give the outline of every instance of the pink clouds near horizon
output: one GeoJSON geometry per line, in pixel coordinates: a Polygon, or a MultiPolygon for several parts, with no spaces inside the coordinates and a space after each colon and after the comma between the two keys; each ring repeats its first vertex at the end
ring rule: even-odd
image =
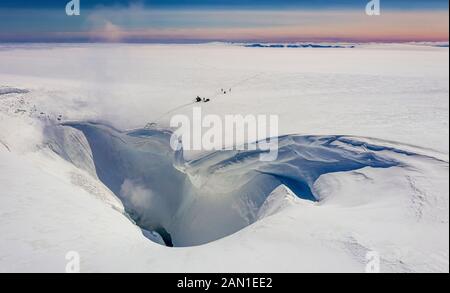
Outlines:
{"type": "Polygon", "coordinates": [[[387,11],[378,16],[368,16],[362,11],[357,10],[321,11],[304,11],[300,10],[286,11],[270,11],[266,10],[256,11],[234,10],[216,11],[207,10],[193,11],[121,11],[102,10],[90,12],[85,21],[88,25],[88,29],[66,31],[62,30],[47,31],[31,34],[26,32],[18,33],[0,33],[0,40],[6,36],[27,39],[40,38],[67,41],[74,39],[83,39],[95,41],[117,42],[124,41],[175,41],[179,40],[188,41],[226,41],[243,42],[247,41],[270,42],[331,41],[371,42],[375,41],[386,42],[429,41],[448,41],[449,29],[449,18],[448,11],[433,10],[423,11],[387,11]],[[176,20],[174,25],[158,25],[146,22],[155,18],[176,20]]]}

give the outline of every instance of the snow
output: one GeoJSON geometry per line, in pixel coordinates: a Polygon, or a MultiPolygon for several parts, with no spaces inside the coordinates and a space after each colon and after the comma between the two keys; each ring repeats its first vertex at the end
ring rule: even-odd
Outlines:
{"type": "MultiPolygon", "coordinates": [[[[92,155],[76,156],[69,155],[66,159],[73,162],[92,157],[92,163],[86,165],[90,172],[93,164],[100,180],[121,199],[129,213],[147,230],[163,228],[172,235],[172,242],[177,246],[190,246],[208,243],[236,232],[246,226],[255,222],[257,213],[272,191],[281,185],[285,185],[294,191],[297,196],[306,200],[315,201],[312,185],[322,175],[335,172],[356,170],[369,166],[376,168],[388,168],[401,164],[401,160],[394,160],[385,155],[379,156],[382,152],[400,153],[415,156],[415,153],[405,153],[390,147],[380,147],[375,151],[366,151],[377,147],[345,137],[325,136],[286,136],[279,139],[278,160],[271,162],[260,161],[260,153],[253,151],[218,151],[199,156],[194,160],[184,161],[182,151],[173,152],[170,145],[170,133],[166,131],[145,129],[122,132],[100,123],[83,123],[69,122],[62,125],[81,130],[88,142],[92,155]]],[[[57,149],[69,149],[76,148],[77,143],[69,140],[69,145],[61,144],[57,149]]],[[[82,142],[79,148],[87,151],[86,143],[82,142]]]]}
{"type": "Polygon", "coordinates": [[[0,95],[17,94],[23,93],[27,93],[27,91],[22,89],[7,87],[0,87],[0,95]]]}
{"type": "MultiPolygon", "coordinates": [[[[377,251],[381,258],[381,270],[385,272],[449,272],[448,95],[448,48],[409,44],[380,44],[358,45],[354,48],[299,49],[255,48],[222,44],[185,45],[0,45],[0,251],[0,272],[64,272],[68,250],[80,252],[82,272],[365,272],[367,251],[377,251]],[[155,131],[150,135],[140,128],[169,110],[189,102],[198,95],[215,97],[217,89],[233,86],[233,92],[202,106],[204,113],[225,114],[267,113],[280,115],[280,135],[291,134],[282,145],[289,151],[272,165],[254,162],[251,154],[222,153],[188,156],[181,162],[164,145],[168,134],[155,131]],[[139,215],[152,215],[138,224],[153,227],[163,222],[177,246],[204,245],[174,249],[163,246],[162,234],[142,229],[136,225],[136,214],[127,214],[131,209],[139,215]],[[253,174],[254,169],[266,173],[260,178],[253,174]],[[333,161],[331,169],[323,165],[333,161]],[[167,200],[160,194],[172,194],[167,200]]],[[[168,116],[160,120],[161,127],[168,125],[168,116]]],[[[190,115],[191,109],[187,107],[178,111],[190,115]]]]}

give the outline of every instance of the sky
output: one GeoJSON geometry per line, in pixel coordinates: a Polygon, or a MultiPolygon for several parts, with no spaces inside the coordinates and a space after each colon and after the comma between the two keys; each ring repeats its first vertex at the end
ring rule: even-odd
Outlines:
{"type": "Polygon", "coordinates": [[[193,0],[189,1],[177,0],[80,0],[81,16],[66,16],[65,7],[69,0],[0,0],[0,42],[165,42],[173,43],[222,41],[235,42],[400,42],[417,41],[448,41],[449,25],[448,0],[380,0],[381,8],[381,16],[367,16],[364,9],[369,0],[233,0],[226,1],[214,0],[193,0]]]}

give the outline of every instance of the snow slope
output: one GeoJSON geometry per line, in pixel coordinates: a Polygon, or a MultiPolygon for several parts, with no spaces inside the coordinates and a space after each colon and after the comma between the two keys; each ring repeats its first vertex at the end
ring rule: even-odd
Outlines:
{"type": "Polygon", "coordinates": [[[381,258],[381,270],[387,272],[449,272],[448,175],[448,49],[413,45],[365,46],[352,49],[304,49],[291,51],[215,45],[53,45],[6,46],[0,52],[0,230],[0,272],[40,271],[63,272],[66,264],[65,253],[78,250],[81,257],[81,270],[85,272],[203,272],[207,271],[278,272],[365,272],[367,251],[377,251],[381,258]],[[282,152],[278,161],[268,165],[254,160],[252,153],[219,152],[182,161],[167,148],[167,133],[144,130],[120,130],[143,125],[201,92],[213,95],[224,84],[235,84],[244,79],[250,80],[235,87],[231,95],[217,98],[202,109],[208,113],[277,113],[281,115],[282,152]],[[176,246],[205,245],[172,249],[150,241],[163,242],[157,234],[139,229],[135,223],[152,229],[161,224],[172,236],[176,246]],[[76,122],[62,123],[67,120],[101,120],[105,123],[76,122]]]}

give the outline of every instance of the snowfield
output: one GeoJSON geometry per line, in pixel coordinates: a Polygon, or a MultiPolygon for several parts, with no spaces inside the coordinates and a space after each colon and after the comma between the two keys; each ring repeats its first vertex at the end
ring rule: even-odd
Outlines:
{"type": "Polygon", "coordinates": [[[67,251],[76,251],[80,254],[82,272],[365,272],[370,253],[379,254],[381,272],[449,272],[449,175],[448,171],[449,137],[449,48],[425,44],[370,44],[331,48],[277,48],[221,44],[187,45],[81,45],[3,44],[0,50],[0,272],[65,272],[67,251]],[[211,103],[201,104],[204,114],[279,114],[280,138],[279,158],[274,162],[260,162],[256,152],[219,151],[210,153],[174,152],[169,145],[171,130],[168,125],[172,113],[192,114],[191,102],[198,95],[211,98],[211,103]],[[220,88],[233,88],[231,93],[219,96],[220,88]],[[152,122],[159,123],[152,130],[143,127],[152,122]]]}

